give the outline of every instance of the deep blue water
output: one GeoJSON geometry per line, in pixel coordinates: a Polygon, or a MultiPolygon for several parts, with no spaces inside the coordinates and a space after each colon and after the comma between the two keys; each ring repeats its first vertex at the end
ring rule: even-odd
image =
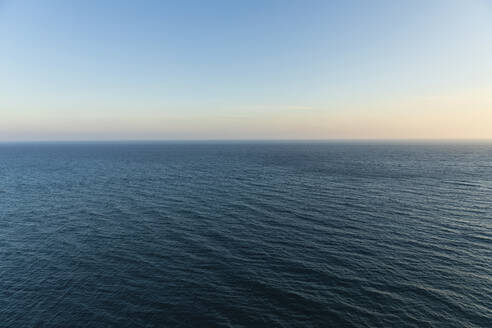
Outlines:
{"type": "Polygon", "coordinates": [[[69,144],[0,144],[0,327],[492,327],[492,145],[312,143],[199,143],[69,144]]]}

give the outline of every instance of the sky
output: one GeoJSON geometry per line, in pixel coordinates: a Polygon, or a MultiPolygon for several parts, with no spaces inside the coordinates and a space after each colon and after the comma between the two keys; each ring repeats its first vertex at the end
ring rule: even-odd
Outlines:
{"type": "Polygon", "coordinates": [[[304,139],[492,139],[492,0],[327,1],[264,0],[232,1],[128,1],[0,0],[0,141],[45,140],[304,139]]]}

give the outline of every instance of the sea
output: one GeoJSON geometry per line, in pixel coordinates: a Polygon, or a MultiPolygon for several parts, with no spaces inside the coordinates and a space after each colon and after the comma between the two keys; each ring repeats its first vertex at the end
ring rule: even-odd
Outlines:
{"type": "Polygon", "coordinates": [[[0,143],[0,327],[414,327],[492,327],[492,143],[480,142],[189,142],[0,143]]]}

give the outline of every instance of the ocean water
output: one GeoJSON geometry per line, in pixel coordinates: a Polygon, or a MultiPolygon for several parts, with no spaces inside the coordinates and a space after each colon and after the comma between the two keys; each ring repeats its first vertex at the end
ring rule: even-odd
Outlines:
{"type": "Polygon", "coordinates": [[[422,144],[300,143],[130,143],[0,144],[0,327],[492,327],[492,144],[422,144]]]}

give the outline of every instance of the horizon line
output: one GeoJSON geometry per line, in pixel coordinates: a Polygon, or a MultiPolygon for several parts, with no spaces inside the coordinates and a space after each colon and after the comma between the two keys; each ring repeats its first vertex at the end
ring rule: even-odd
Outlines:
{"type": "Polygon", "coordinates": [[[427,143],[478,143],[483,142],[487,143],[492,142],[492,138],[405,138],[389,138],[385,139],[381,138],[337,138],[315,139],[267,139],[231,139],[211,138],[209,139],[72,139],[54,140],[50,139],[36,140],[27,139],[9,140],[0,140],[0,144],[39,143],[126,143],[198,143],[221,142],[225,143],[266,142],[278,143],[289,142],[317,142],[321,143],[326,142],[344,142],[348,143],[355,142],[372,142],[376,143],[387,142],[404,142],[427,143]]]}

